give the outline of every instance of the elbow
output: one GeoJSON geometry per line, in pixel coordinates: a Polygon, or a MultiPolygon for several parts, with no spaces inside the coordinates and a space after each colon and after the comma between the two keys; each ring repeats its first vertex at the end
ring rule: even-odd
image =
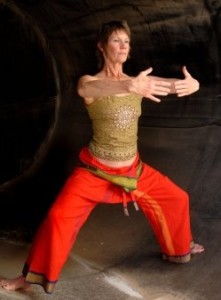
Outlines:
{"type": "Polygon", "coordinates": [[[200,84],[198,80],[196,80],[196,90],[197,92],[200,88],[200,84]]]}
{"type": "Polygon", "coordinates": [[[84,92],[84,88],[81,83],[78,83],[77,90],[78,95],[83,98],[84,98],[85,94],[84,92]]]}
{"type": "Polygon", "coordinates": [[[83,97],[83,89],[80,87],[78,87],[77,90],[78,95],[81,97],[83,97]]]}

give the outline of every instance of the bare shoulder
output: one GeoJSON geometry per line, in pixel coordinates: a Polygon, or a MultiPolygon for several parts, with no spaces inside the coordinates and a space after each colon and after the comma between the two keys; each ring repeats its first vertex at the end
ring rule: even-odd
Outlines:
{"type": "Polygon", "coordinates": [[[79,80],[87,82],[87,81],[96,80],[97,78],[97,76],[95,75],[90,75],[86,74],[88,75],[83,75],[79,80]]]}
{"type": "Polygon", "coordinates": [[[87,84],[93,81],[99,80],[100,79],[97,75],[83,75],[83,76],[79,78],[77,87],[78,93],[83,99],[85,104],[88,105],[92,103],[94,99],[91,97],[85,96],[89,93],[90,95],[90,88],[87,84]]]}
{"type": "Polygon", "coordinates": [[[78,87],[79,87],[88,82],[95,80],[97,80],[96,76],[90,75],[83,75],[83,76],[79,78],[78,83],[78,87]]]}

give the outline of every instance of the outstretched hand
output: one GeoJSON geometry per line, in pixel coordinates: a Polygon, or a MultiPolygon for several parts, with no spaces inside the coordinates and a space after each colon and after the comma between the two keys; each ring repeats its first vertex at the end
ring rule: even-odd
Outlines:
{"type": "Polygon", "coordinates": [[[174,87],[175,91],[178,97],[181,97],[189,95],[195,92],[199,89],[199,82],[191,76],[192,75],[188,72],[186,67],[185,66],[182,68],[183,76],[184,74],[184,79],[176,81],[175,80],[174,87]]]}
{"type": "Polygon", "coordinates": [[[152,72],[153,68],[149,68],[141,72],[132,80],[133,82],[133,86],[131,90],[133,92],[151,100],[156,102],[160,102],[161,100],[157,97],[155,97],[155,95],[160,96],[166,96],[168,95],[170,91],[171,83],[163,80],[158,80],[151,76],[147,76],[152,72]]]}

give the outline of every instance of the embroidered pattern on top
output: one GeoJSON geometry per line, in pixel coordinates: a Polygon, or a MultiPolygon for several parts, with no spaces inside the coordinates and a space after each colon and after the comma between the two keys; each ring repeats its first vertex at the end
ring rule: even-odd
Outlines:
{"type": "Polygon", "coordinates": [[[114,121],[115,127],[121,130],[125,130],[132,126],[132,123],[130,122],[134,122],[139,114],[138,113],[135,108],[127,105],[124,105],[117,108],[117,112],[114,115],[114,121]]]}

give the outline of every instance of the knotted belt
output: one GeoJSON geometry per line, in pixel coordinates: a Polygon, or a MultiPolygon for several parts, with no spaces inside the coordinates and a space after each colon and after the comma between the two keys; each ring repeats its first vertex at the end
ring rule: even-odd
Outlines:
{"type": "MultiPolygon", "coordinates": [[[[136,176],[136,177],[117,175],[110,174],[96,167],[89,165],[84,165],[84,169],[85,168],[96,176],[104,179],[110,182],[123,188],[127,193],[131,193],[132,191],[136,190],[137,186],[138,179],[141,174],[142,170],[142,162],[140,159],[137,167],[136,176]]],[[[124,212],[126,216],[130,216],[127,208],[127,202],[123,196],[123,198],[124,212]]],[[[140,210],[137,204],[135,199],[134,200],[132,196],[132,199],[136,210],[140,210]]]]}

